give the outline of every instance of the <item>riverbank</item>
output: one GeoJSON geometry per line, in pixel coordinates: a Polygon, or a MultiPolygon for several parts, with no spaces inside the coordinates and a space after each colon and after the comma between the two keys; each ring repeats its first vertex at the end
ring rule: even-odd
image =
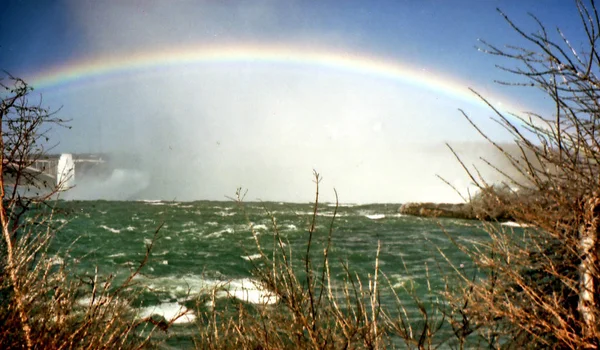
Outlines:
{"type": "Polygon", "coordinates": [[[399,209],[399,214],[422,217],[439,218],[450,218],[459,219],[478,220],[511,221],[512,218],[506,214],[502,209],[490,214],[490,211],[476,210],[472,204],[468,203],[444,203],[422,202],[410,202],[402,205],[399,209]]]}

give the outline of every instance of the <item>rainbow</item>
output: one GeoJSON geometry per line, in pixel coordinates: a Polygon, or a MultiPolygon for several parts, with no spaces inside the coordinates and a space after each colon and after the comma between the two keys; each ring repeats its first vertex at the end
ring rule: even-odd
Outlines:
{"type": "Polygon", "coordinates": [[[468,89],[468,84],[419,68],[412,67],[395,61],[364,55],[351,53],[268,45],[228,45],[224,46],[208,46],[193,48],[179,48],[137,53],[124,56],[109,56],[68,63],[37,74],[27,79],[36,90],[47,90],[81,84],[94,79],[103,79],[130,73],[149,71],[167,67],[174,67],[186,65],[198,65],[208,63],[267,63],[316,67],[372,76],[399,81],[409,85],[434,91],[473,104],[484,105],[482,101],[468,89]]]}

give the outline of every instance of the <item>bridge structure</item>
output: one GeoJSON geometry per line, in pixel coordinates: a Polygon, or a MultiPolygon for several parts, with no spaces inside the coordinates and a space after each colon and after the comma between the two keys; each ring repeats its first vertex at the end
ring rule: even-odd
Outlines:
{"type": "MultiPolygon", "coordinates": [[[[42,185],[52,187],[57,184],[62,188],[67,188],[72,187],[75,183],[77,173],[83,174],[94,171],[99,168],[107,162],[108,157],[103,154],[77,154],[63,153],[65,154],[45,155],[33,161],[26,167],[20,169],[31,175],[30,177],[35,179],[36,185],[42,185]]],[[[9,183],[14,183],[14,171],[19,168],[18,164],[9,162],[4,159],[4,173],[8,175],[5,180],[9,183]]]]}

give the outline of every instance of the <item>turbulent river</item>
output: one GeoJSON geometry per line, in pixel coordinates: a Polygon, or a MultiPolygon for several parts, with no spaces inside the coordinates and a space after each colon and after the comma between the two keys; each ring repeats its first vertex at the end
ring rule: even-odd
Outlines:
{"type": "MultiPolygon", "coordinates": [[[[97,266],[100,275],[116,274],[117,280],[125,278],[140,262],[157,229],[161,226],[149,261],[135,281],[148,288],[137,301],[139,315],[161,315],[168,319],[180,310],[190,309],[190,313],[177,321],[181,330],[194,322],[193,301],[212,287],[220,285],[229,290],[231,295],[250,303],[269,301],[268,292],[258,287],[251,272],[256,263],[257,251],[250,224],[259,238],[267,242],[273,234],[273,222],[270,215],[275,216],[279,234],[299,258],[305,250],[313,208],[313,204],[272,203],[245,203],[243,209],[233,202],[198,201],[194,202],[133,201],[63,201],[58,204],[61,213],[53,219],[64,224],[52,244],[52,252],[60,251],[66,260],[75,261],[78,273],[91,274],[97,266]]],[[[380,241],[379,267],[387,279],[384,285],[395,290],[403,297],[408,282],[415,287],[420,296],[437,295],[444,287],[442,276],[449,268],[441,252],[458,266],[467,269],[471,267],[469,261],[450,240],[449,235],[457,242],[469,242],[486,238],[479,222],[447,219],[437,220],[398,215],[399,204],[374,204],[370,205],[340,205],[333,223],[331,258],[333,279],[342,277],[341,263],[346,263],[361,279],[373,274],[378,245],[380,241]]],[[[321,257],[335,210],[333,204],[319,204],[313,254],[321,257]]],[[[383,294],[382,304],[394,305],[394,298],[389,294],[383,294]]]]}

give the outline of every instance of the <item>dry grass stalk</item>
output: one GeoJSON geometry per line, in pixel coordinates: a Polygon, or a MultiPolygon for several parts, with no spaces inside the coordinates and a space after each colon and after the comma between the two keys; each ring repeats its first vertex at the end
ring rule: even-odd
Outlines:
{"type": "Polygon", "coordinates": [[[375,261],[375,271],[366,284],[344,264],[344,281],[340,284],[334,281],[331,275],[330,251],[338,207],[337,202],[325,236],[319,236],[318,222],[320,176],[315,172],[316,195],[311,216],[308,224],[306,245],[301,258],[294,256],[291,247],[279,230],[275,217],[266,209],[272,224],[270,238],[257,235],[243,207],[243,196],[239,190],[235,199],[246,215],[260,258],[251,260],[254,265],[254,273],[259,285],[276,298],[278,302],[253,305],[231,299],[221,300],[221,305],[213,298],[212,305],[218,305],[204,313],[202,319],[213,321],[200,325],[200,333],[196,343],[199,348],[217,348],[228,347],[272,349],[295,348],[329,349],[338,348],[360,348],[377,349],[387,347],[386,330],[379,324],[383,321],[379,299],[379,248],[375,261]],[[267,239],[272,239],[272,251],[265,251],[267,239]],[[321,253],[316,250],[318,245],[321,253]]]}
{"type": "MultiPolygon", "coordinates": [[[[446,316],[440,307],[441,302],[437,293],[427,282],[429,296],[419,296],[412,280],[403,289],[404,295],[400,297],[385,274],[380,271],[379,255],[382,246],[379,242],[374,262],[374,272],[362,278],[345,263],[340,263],[341,271],[332,276],[331,250],[338,207],[337,199],[332,218],[328,225],[317,225],[319,213],[318,188],[321,178],[315,173],[316,194],[311,217],[307,224],[305,247],[293,247],[280,231],[276,219],[266,207],[265,210],[271,221],[271,235],[258,234],[243,205],[243,194],[239,189],[235,198],[245,216],[255,241],[255,246],[260,258],[250,260],[254,264],[253,274],[259,286],[276,298],[263,303],[252,304],[233,298],[217,298],[218,290],[206,295],[198,301],[199,331],[195,340],[197,348],[292,349],[300,348],[323,349],[377,349],[401,347],[424,349],[432,349],[449,342],[448,337],[436,338],[446,323],[446,316]],[[396,310],[385,310],[381,304],[382,292],[396,300],[396,310]],[[300,257],[293,255],[299,249],[304,252],[300,257]],[[327,231],[323,234],[319,228],[324,226],[327,231]],[[381,283],[382,275],[387,284],[381,283]]],[[[405,273],[410,276],[410,271],[405,267],[405,273]]],[[[430,271],[426,265],[427,279],[430,271]]]]}

